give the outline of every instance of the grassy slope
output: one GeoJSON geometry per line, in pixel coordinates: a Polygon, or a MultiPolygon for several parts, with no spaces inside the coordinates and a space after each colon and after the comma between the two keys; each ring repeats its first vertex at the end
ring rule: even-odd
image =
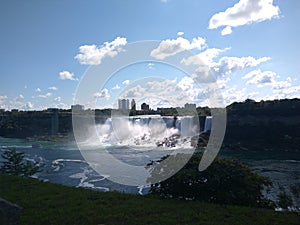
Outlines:
{"type": "Polygon", "coordinates": [[[42,224],[62,224],[66,225],[71,224],[89,224],[93,225],[102,224],[165,224],[236,224],[300,224],[300,214],[288,213],[276,212],[271,210],[231,206],[224,206],[209,204],[198,202],[189,202],[173,200],[165,200],[112,192],[101,192],[69,187],[48,183],[44,183],[35,179],[29,179],[4,175],[0,175],[0,197],[4,198],[19,205],[23,208],[23,213],[21,219],[21,224],[27,225],[42,224]]]}

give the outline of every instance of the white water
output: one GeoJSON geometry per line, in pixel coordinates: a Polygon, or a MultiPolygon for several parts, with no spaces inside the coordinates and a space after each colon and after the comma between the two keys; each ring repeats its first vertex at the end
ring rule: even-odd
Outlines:
{"type": "MultiPolygon", "coordinates": [[[[165,142],[173,143],[170,147],[190,147],[189,139],[194,136],[199,135],[200,131],[199,123],[197,118],[185,116],[174,119],[174,117],[162,117],[158,115],[143,116],[124,118],[126,117],[108,118],[105,123],[96,125],[96,134],[90,134],[90,139],[86,141],[91,145],[99,145],[106,146],[117,145],[149,147],[157,146],[158,143],[167,143],[165,142]]],[[[210,130],[211,122],[209,126],[205,124],[206,131],[210,130]]]]}
{"type": "Polygon", "coordinates": [[[205,120],[204,131],[205,132],[207,132],[211,130],[212,122],[212,116],[207,116],[205,120]]]}

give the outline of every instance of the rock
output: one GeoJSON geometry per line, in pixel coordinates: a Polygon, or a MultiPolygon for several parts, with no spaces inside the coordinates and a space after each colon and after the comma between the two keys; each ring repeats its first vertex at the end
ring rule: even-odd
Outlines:
{"type": "Polygon", "coordinates": [[[11,225],[16,225],[20,224],[20,219],[21,207],[5,200],[1,198],[0,199],[0,224],[11,225]]]}

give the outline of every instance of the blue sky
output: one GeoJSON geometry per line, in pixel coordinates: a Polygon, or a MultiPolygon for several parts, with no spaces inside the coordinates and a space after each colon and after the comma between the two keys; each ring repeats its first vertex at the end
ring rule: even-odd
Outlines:
{"type": "MultiPolygon", "coordinates": [[[[0,41],[1,52],[0,57],[1,64],[0,71],[1,80],[0,87],[0,108],[10,109],[15,108],[28,110],[41,109],[49,107],[69,108],[73,102],[77,87],[89,66],[101,66],[101,62],[106,58],[112,58],[108,51],[115,51],[119,54],[117,49],[135,41],[154,40],[160,41],[162,45],[158,47],[154,59],[168,58],[172,49],[174,54],[182,48],[186,48],[199,56],[216,77],[225,105],[250,98],[258,101],[263,100],[300,97],[299,64],[300,53],[299,46],[300,27],[297,23],[299,19],[300,0],[228,0],[224,1],[210,0],[176,0],[80,1],[33,1],[2,0],[0,4],[0,26],[1,30],[0,41]]],[[[187,101],[202,105],[208,103],[198,96],[203,96],[203,90],[198,89],[191,78],[178,70],[159,63],[146,62],[125,68],[115,75],[95,95],[98,107],[112,107],[116,99],[120,97],[136,98],[147,97],[151,107],[164,106],[162,102],[151,100],[143,87],[128,86],[138,79],[149,76],[164,77],[160,85],[179,86],[190,97],[187,101]],[[137,89],[133,93],[128,88],[137,89]]],[[[162,97],[167,93],[156,93],[162,97]]]]}

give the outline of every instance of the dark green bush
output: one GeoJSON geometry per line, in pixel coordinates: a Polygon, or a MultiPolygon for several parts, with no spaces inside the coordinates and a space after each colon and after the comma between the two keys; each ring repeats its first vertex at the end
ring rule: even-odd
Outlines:
{"type": "Polygon", "coordinates": [[[41,171],[38,162],[33,162],[26,160],[24,160],[24,154],[23,152],[19,152],[14,149],[11,150],[8,150],[4,151],[2,155],[1,155],[4,160],[6,160],[1,163],[0,172],[2,173],[20,176],[23,176],[28,177],[33,175],[36,173],[41,171]]]}
{"type": "MultiPolygon", "coordinates": [[[[259,175],[251,171],[248,166],[235,159],[216,159],[205,171],[201,172],[198,171],[198,167],[202,154],[196,152],[190,160],[178,173],[166,180],[156,184],[151,185],[150,194],[166,198],[171,198],[195,200],[223,204],[229,204],[260,207],[274,207],[274,203],[263,196],[262,191],[272,186],[272,182],[267,178],[259,175]]],[[[160,163],[153,163],[148,166],[153,167],[152,174],[156,173],[162,169],[160,163]]],[[[168,156],[172,158],[177,156],[168,156]]]]}

